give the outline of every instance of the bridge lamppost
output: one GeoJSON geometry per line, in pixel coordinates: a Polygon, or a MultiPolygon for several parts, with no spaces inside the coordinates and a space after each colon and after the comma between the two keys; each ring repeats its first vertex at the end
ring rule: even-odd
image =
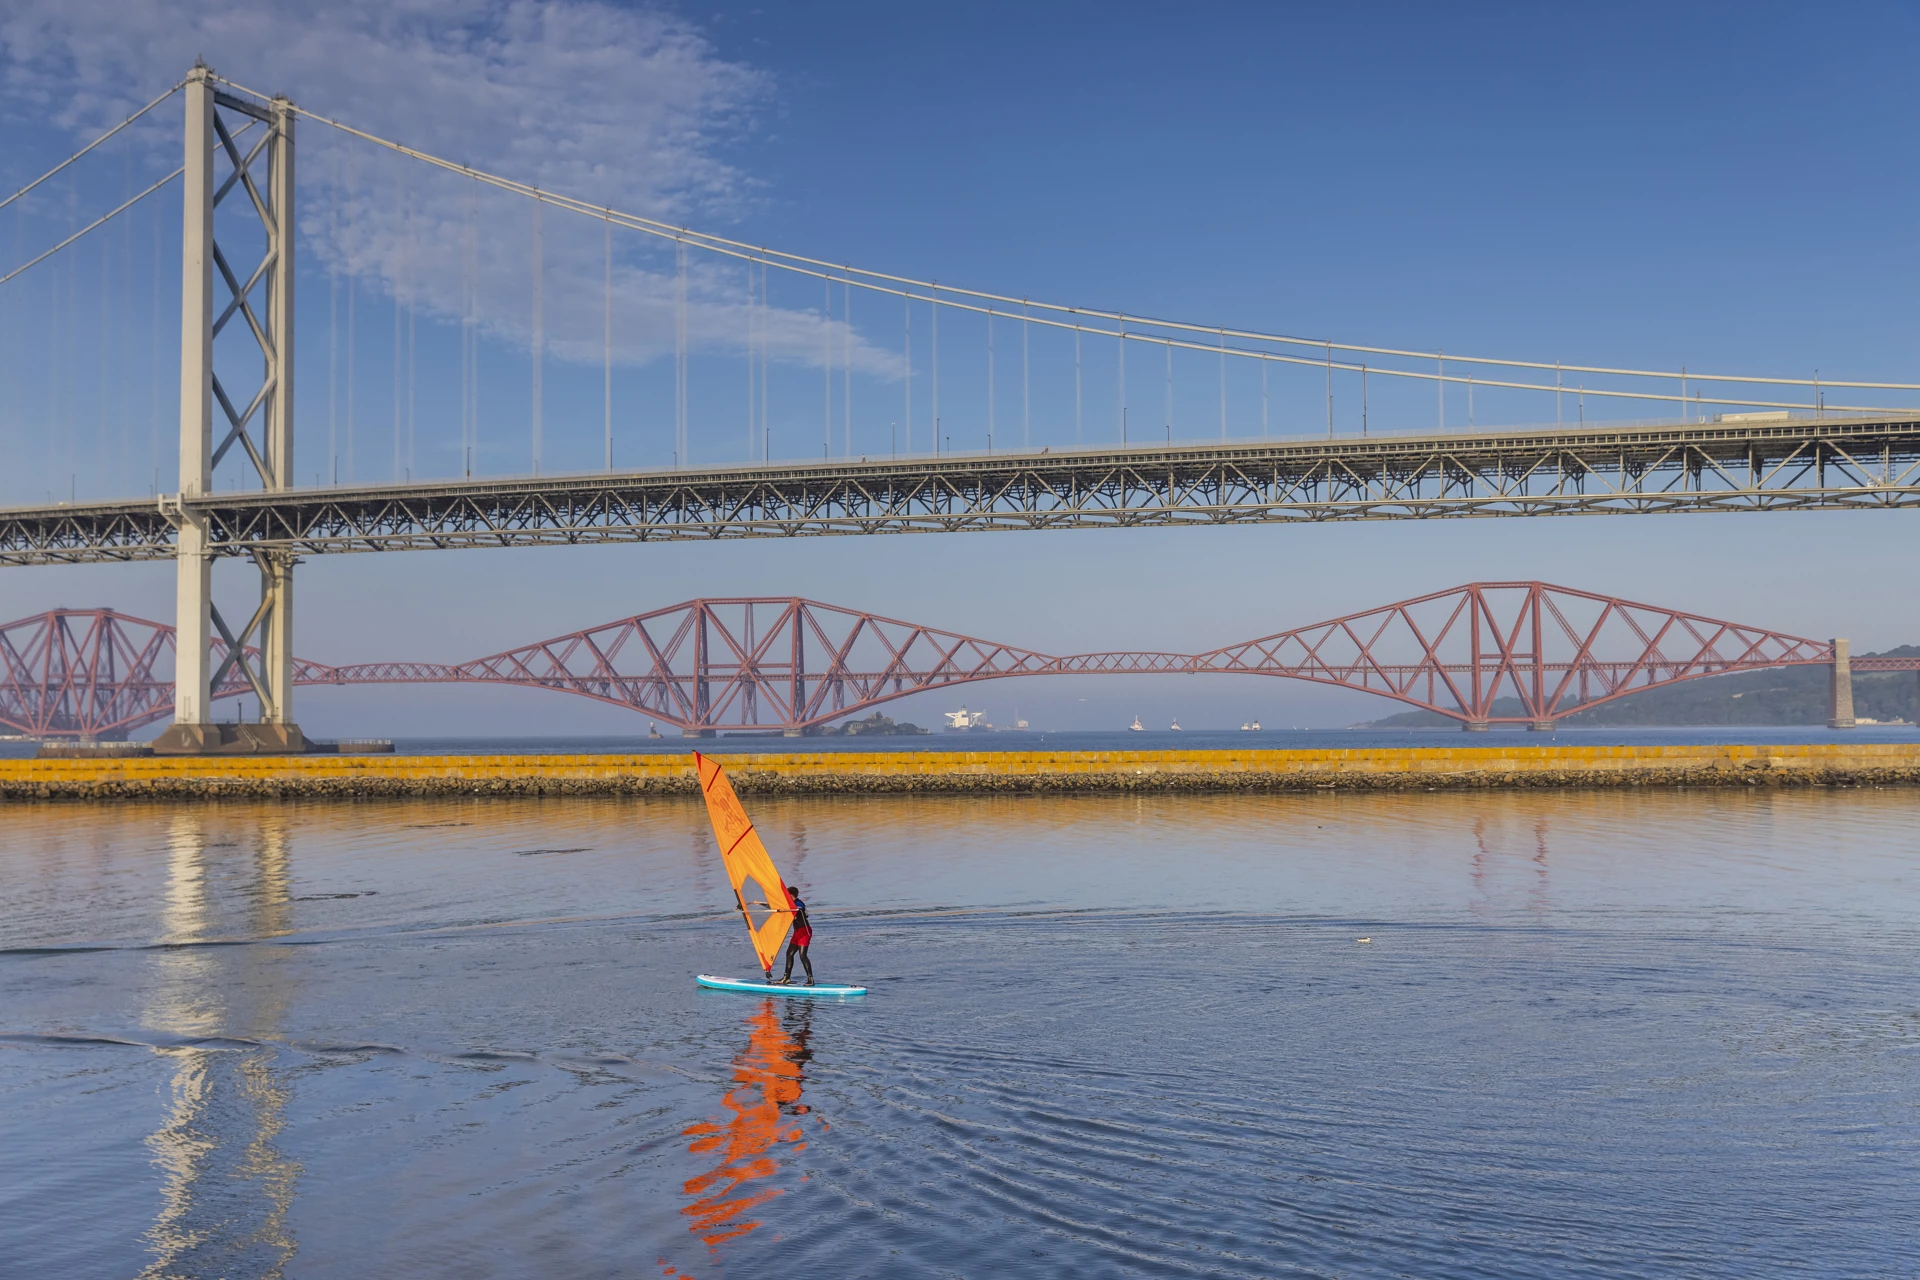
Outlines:
{"type": "Polygon", "coordinates": [[[177,531],[175,722],[154,743],[155,752],[181,754],[302,751],[309,745],[292,719],[292,554],[257,551],[260,603],[236,632],[212,602],[213,527],[199,504],[214,494],[214,472],[229,455],[244,457],[267,492],[291,488],[293,474],[294,230],[294,112],[284,96],[264,106],[216,89],[211,69],[196,63],[185,82],[185,123],[179,492],[159,497],[160,509],[177,531]],[[231,395],[215,367],[215,341],[237,320],[256,350],[227,366],[245,368],[258,355],[259,387],[231,395]],[[237,669],[260,704],[258,723],[221,725],[212,721],[212,693],[237,669]],[[250,253],[255,233],[216,238],[215,212],[231,197],[259,222],[262,252],[250,253]],[[211,645],[216,632],[224,647],[220,664],[212,668],[211,645]],[[215,272],[226,297],[216,313],[215,272]],[[228,173],[216,188],[215,179],[223,155],[228,173]],[[217,445],[213,437],[217,405],[222,428],[217,445]]]}

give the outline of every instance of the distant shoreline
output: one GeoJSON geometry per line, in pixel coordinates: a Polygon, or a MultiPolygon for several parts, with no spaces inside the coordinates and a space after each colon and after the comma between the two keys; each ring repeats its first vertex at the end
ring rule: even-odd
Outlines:
{"type": "MultiPolygon", "coordinates": [[[[1754,745],[1577,746],[1548,744],[1245,750],[804,752],[728,755],[727,767],[741,793],[799,795],[1161,793],[1466,790],[1680,786],[1743,787],[1901,785],[1920,783],[1920,744],[1858,742],[1754,745]]],[[[448,796],[695,795],[698,789],[688,755],[614,755],[163,757],[0,761],[0,800],[329,799],[448,796]]]]}

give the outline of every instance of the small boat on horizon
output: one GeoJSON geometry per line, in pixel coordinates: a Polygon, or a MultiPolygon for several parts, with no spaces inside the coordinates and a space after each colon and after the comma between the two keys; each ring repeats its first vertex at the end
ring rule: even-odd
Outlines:
{"type": "Polygon", "coordinates": [[[1178,723],[1176,717],[1170,726],[1170,731],[1181,731],[1181,727],[1178,723]]]}
{"type": "Polygon", "coordinates": [[[1129,728],[1130,731],[1144,731],[1144,726],[1137,714],[1129,728]]]}

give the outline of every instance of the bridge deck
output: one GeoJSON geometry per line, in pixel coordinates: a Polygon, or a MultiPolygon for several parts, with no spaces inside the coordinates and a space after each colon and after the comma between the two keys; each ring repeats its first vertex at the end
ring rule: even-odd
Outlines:
{"type": "Polygon", "coordinates": [[[173,505],[146,499],[0,509],[0,565],[171,559],[177,520],[205,520],[212,550],[230,556],[271,549],[302,555],[467,547],[918,532],[1703,511],[1879,510],[1920,506],[1920,417],[1887,417],[1509,430],[850,460],[221,494],[173,505]]]}

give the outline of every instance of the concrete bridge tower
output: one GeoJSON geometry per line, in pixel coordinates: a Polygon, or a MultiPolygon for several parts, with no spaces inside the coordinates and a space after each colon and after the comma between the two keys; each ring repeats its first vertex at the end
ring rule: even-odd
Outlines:
{"type": "Polygon", "coordinates": [[[213,529],[195,501],[213,495],[216,469],[229,458],[244,472],[248,464],[267,492],[291,488],[293,475],[295,149],[293,104],[281,97],[264,106],[217,89],[211,69],[196,63],[185,83],[184,217],[181,355],[179,491],[159,498],[161,510],[176,529],[176,689],[174,722],[154,743],[155,752],[183,754],[304,751],[308,744],[291,716],[294,557],[279,551],[255,552],[260,588],[258,607],[236,631],[212,602],[213,529]],[[218,724],[212,718],[211,693],[237,668],[259,704],[256,724],[218,724]],[[230,329],[244,336],[228,340],[245,353],[216,367],[216,341],[230,329]],[[260,370],[258,387],[223,385],[219,370],[260,370]],[[237,225],[224,240],[216,235],[216,212],[231,200],[237,225]],[[216,633],[226,648],[213,669],[210,648],[216,633]],[[215,177],[224,156],[227,175],[216,187],[215,177]]]}

